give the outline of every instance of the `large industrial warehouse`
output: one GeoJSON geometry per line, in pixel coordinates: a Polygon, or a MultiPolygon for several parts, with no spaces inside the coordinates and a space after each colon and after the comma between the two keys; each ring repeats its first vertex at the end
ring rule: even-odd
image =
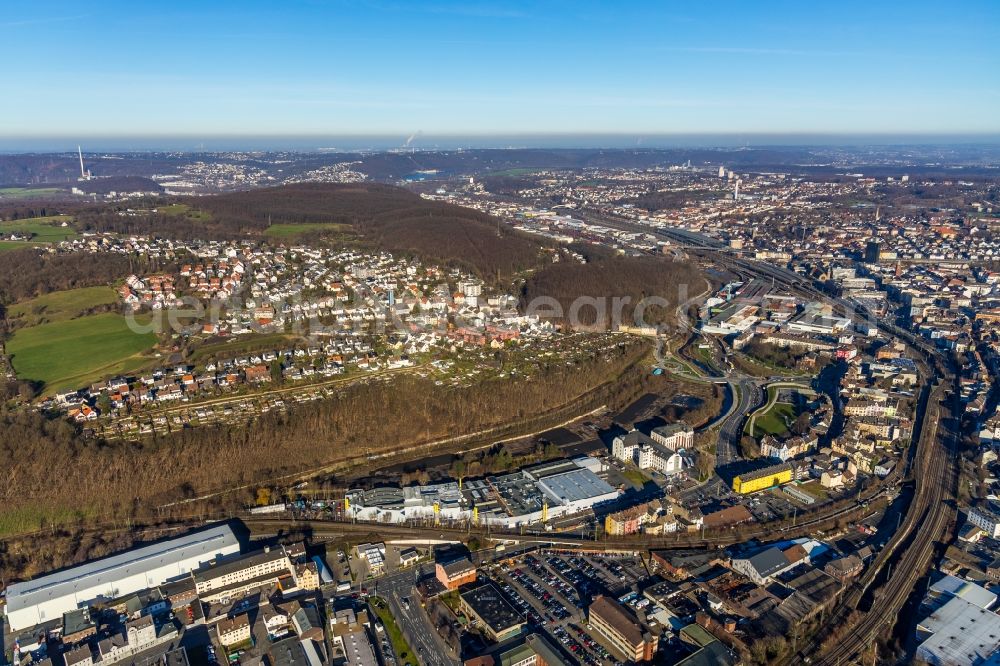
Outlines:
{"type": "Polygon", "coordinates": [[[5,612],[10,629],[17,631],[59,618],[65,613],[103,598],[113,598],[162,584],[185,575],[200,565],[222,556],[238,553],[241,547],[236,536],[228,525],[221,525],[163,542],[128,551],[28,581],[12,584],[7,588],[5,612]]]}

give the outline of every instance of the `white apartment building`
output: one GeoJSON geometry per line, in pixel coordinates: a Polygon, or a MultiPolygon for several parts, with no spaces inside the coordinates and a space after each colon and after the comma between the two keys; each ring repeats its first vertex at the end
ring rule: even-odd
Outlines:
{"type": "Polygon", "coordinates": [[[983,508],[971,508],[968,512],[968,521],[979,527],[993,539],[1000,537],[1000,514],[989,508],[981,507],[983,508]]]}
{"type": "Polygon", "coordinates": [[[283,548],[271,549],[267,548],[262,551],[236,557],[201,567],[194,572],[196,590],[203,600],[212,601],[238,595],[250,589],[263,586],[285,575],[293,575],[293,569],[289,557],[283,548]]]}
{"type": "Polygon", "coordinates": [[[231,618],[225,618],[217,624],[217,631],[219,640],[223,646],[227,646],[237,645],[250,639],[251,635],[251,627],[248,616],[244,613],[231,618]]]}
{"type": "MultiPolygon", "coordinates": [[[[676,474],[691,466],[691,462],[682,448],[674,450],[638,431],[634,430],[626,434],[616,437],[612,445],[612,454],[617,459],[637,465],[641,469],[650,469],[668,475],[676,474]]],[[[661,433],[661,441],[666,441],[675,444],[686,439],[688,434],[680,430],[675,433],[661,433]]],[[[693,432],[689,435],[693,439],[693,432]]]]}
{"type": "Polygon", "coordinates": [[[694,447],[694,432],[692,428],[685,423],[679,422],[658,427],[653,429],[650,436],[653,441],[672,451],[676,451],[684,449],[690,449],[694,447]]]}

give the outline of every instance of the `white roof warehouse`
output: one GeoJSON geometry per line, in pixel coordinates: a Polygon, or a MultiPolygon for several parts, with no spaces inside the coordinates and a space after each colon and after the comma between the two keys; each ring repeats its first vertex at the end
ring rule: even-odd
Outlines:
{"type": "Polygon", "coordinates": [[[220,525],[174,539],[128,551],[50,574],[33,580],[11,584],[7,589],[5,612],[11,630],[17,631],[61,617],[65,613],[90,604],[99,598],[113,598],[162,584],[190,573],[194,569],[220,556],[238,553],[240,549],[238,540],[228,525],[220,525]]]}

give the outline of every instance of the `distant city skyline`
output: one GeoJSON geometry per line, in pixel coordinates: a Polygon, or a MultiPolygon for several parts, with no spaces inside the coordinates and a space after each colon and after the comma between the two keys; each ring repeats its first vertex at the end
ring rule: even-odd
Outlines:
{"type": "MultiPolygon", "coordinates": [[[[1000,146],[1000,134],[819,134],[699,133],[668,135],[664,134],[555,133],[439,135],[423,133],[409,144],[413,151],[447,151],[469,149],[619,149],[623,150],[704,149],[823,147],[863,148],[919,146],[1000,146]]],[[[270,151],[347,153],[404,150],[409,136],[403,134],[355,135],[229,134],[151,135],[5,135],[0,132],[0,154],[32,152],[51,153],[75,153],[79,145],[84,154],[98,152],[182,152],[270,151]]]]}
{"type": "Polygon", "coordinates": [[[994,36],[1000,21],[1000,4],[986,1],[942,4],[918,0],[904,5],[856,2],[755,4],[728,2],[699,4],[568,2],[535,3],[330,1],[217,3],[209,7],[186,1],[154,6],[117,1],[89,3],[13,0],[0,19],[0,37],[11,55],[3,83],[8,104],[0,105],[0,150],[40,149],[65,136],[70,144],[105,137],[146,150],[155,142],[222,137],[372,137],[430,148],[435,137],[490,143],[509,136],[557,146],[571,136],[613,137],[623,145],[683,145],[693,137],[717,138],[721,143],[853,143],[853,137],[889,137],[895,144],[928,135],[965,137],[1000,134],[1000,46],[994,36]]]}

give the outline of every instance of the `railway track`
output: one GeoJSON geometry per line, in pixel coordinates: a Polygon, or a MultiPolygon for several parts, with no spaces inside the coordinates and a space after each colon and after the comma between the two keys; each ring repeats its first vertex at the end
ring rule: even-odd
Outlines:
{"type": "Polygon", "coordinates": [[[465,539],[472,535],[495,540],[548,543],[556,542],[594,550],[704,549],[719,548],[753,539],[785,539],[808,535],[820,526],[840,518],[847,520],[868,512],[867,503],[886,494],[886,488],[873,487],[860,496],[855,504],[806,515],[793,526],[779,528],[765,524],[754,530],[731,530],[715,534],[687,533],[653,537],[641,535],[594,540],[592,536],[569,532],[517,531],[468,526],[403,525],[343,522],[332,520],[248,516],[240,518],[254,534],[268,536],[292,530],[307,530],[316,535],[335,535],[345,538],[364,538],[376,533],[381,538],[465,539]]]}
{"type": "MultiPolygon", "coordinates": [[[[958,477],[956,433],[941,433],[942,398],[951,388],[955,378],[946,361],[934,345],[905,329],[875,316],[862,305],[845,301],[822,292],[808,279],[789,270],[762,262],[752,262],[732,255],[722,243],[701,235],[681,230],[662,230],[657,234],[674,241],[697,247],[695,251],[709,253],[736,272],[770,278],[794,293],[832,302],[847,312],[861,313],[881,331],[902,340],[919,354],[924,377],[934,384],[920,420],[921,431],[914,455],[916,490],[905,519],[877,560],[843,598],[826,626],[841,626],[867,595],[872,595],[872,605],[859,622],[833,647],[814,641],[792,656],[793,663],[839,664],[849,662],[875,641],[881,631],[895,622],[916,584],[931,567],[937,545],[947,534],[956,512],[952,500],[958,477]],[[886,570],[885,583],[873,590],[874,585],[882,576],[886,570]]],[[[955,419],[961,416],[957,404],[949,415],[955,419]]]]}
{"type": "MultiPolygon", "coordinates": [[[[855,609],[886,565],[890,567],[884,584],[874,591],[872,605],[850,633],[830,649],[824,651],[821,645],[817,652],[821,658],[813,663],[824,664],[838,664],[846,662],[862,652],[875,641],[880,632],[894,624],[917,583],[931,567],[938,544],[946,537],[956,512],[952,504],[954,483],[957,478],[956,449],[952,446],[934,447],[940,436],[937,426],[941,408],[936,409],[928,409],[929,418],[934,419],[935,428],[928,432],[929,454],[922,457],[914,473],[919,487],[904,524],[894,537],[892,547],[884,549],[885,559],[870,569],[866,584],[846,597],[841,607],[849,611],[855,609]],[[945,456],[932,454],[936,449],[943,451],[945,456]],[[893,566],[891,562],[898,552],[898,562],[893,566]]],[[[954,445],[955,433],[948,433],[943,437],[954,445]]]]}
{"type": "MultiPolygon", "coordinates": [[[[935,347],[911,332],[873,316],[863,308],[829,297],[784,269],[769,266],[763,272],[794,291],[832,300],[848,310],[854,309],[863,312],[884,332],[903,340],[920,354],[925,375],[939,385],[933,389],[923,416],[921,435],[914,458],[917,489],[903,524],[858,585],[853,587],[841,601],[827,626],[842,626],[868,593],[873,597],[872,605],[857,624],[833,647],[814,642],[797,654],[794,663],[847,664],[873,643],[882,631],[893,626],[918,582],[932,566],[937,545],[947,532],[955,513],[954,507],[948,502],[957,477],[952,435],[940,436],[940,401],[954,377],[935,347]],[[883,575],[884,570],[888,572],[884,584],[872,591],[872,587],[883,575]]],[[[747,261],[739,263],[745,270],[747,261]]]]}

